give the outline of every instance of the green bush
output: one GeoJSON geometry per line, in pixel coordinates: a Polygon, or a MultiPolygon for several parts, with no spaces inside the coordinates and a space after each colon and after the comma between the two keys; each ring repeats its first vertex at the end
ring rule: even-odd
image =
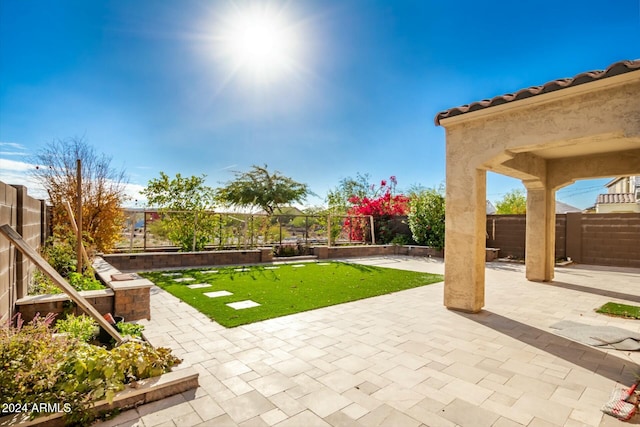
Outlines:
{"type": "Polygon", "coordinates": [[[418,244],[434,247],[440,250],[444,248],[445,240],[445,198],[443,194],[443,188],[439,189],[426,189],[415,195],[409,201],[410,211],[408,216],[409,224],[413,238],[418,244]]]}
{"type": "MultiPolygon", "coordinates": [[[[95,416],[89,412],[92,402],[101,399],[112,400],[116,392],[124,388],[124,384],[164,373],[181,361],[172,355],[169,349],[161,348],[155,349],[146,343],[129,342],[110,350],[105,348],[88,344],[68,335],[53,334],[50,326],[55,316],[51,315],[44,318],[38,316],[30,323],[24,325],[18,316],[16,327],[8,326],[0,329],[0,396],[11,396],[12,403],[30,406],[34,404],[56,404],[65,409],[65,423],[87,425],[95,416]]],[[[32,417],[38,416],[38,412],[33,412],[32,417]]]]}
{"type": "Polygon", "coordinates": [[[95,278],[93,270],[89,268],[82,274],[74,272],[69,274],[68,279],[69,283],[78,291],[94,290],[98,290],[106,288],[101,282],[95,278]]]}
{"type": "Polygon", "coordinates": [[[76,254],[74,246],[70,243],[75,243],[75,238],[72,242],[69,240],[65,240],[58,238],[50,238],[45,246],[42,250],[42,256],[61,276],[66,277],[72,272],[76,272],[76,254]]]}
{"type": "Polygon", "coordinates": [[[116,323],[116,328],[122,335],[126,336],[130,336],[136,338],[140,338],[144,329],[144,325],[122,322],[118,322],[120,323],[116,323]]]}
{"type": "Polygon", "coordinates": [[[98,326],[97,322],[91,317],[84,315],[77,316],[70,314],[64,319],[58,320],[55,325],[55,329],[60,333],[65,333],[72,337],[80,340],[84,342],[88,342],[95,335],[96,329],[98,326]]]}

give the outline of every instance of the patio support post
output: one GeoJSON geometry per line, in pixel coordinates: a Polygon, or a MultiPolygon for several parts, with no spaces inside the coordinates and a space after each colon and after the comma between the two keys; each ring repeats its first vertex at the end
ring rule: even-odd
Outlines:
{"type": "Polygon", "coordinates": [[[527,188],[526,236],[525,250],[526,278],[531,281],[552,281],[554,276],[555,254],[555,190],[544,187],[527,188]]]}
{"type": "Polygon", "coordinates": [[[475,313],[481,310],[484,305],[486,226],[486,171],[470,167],[469,163],[447,154],[447,172],[445,230],[445,270],[444,305],[449,309],[475,313]]]}

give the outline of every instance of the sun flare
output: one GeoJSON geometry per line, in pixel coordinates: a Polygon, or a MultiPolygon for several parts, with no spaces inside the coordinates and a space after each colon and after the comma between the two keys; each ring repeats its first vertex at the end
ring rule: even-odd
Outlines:
{"type": "Polygon", "coordinates": [[[229,63],[235,72],[240,72],[251,77],[257,81],[266,82],[282,76],[295,67],[295,59],[298,37],[292,25],[285,18],[282,11],[274,10],[267,7],[255,6],[251,8],[234,10],[227,20],[221,39],[225,61],[229,63]]]}

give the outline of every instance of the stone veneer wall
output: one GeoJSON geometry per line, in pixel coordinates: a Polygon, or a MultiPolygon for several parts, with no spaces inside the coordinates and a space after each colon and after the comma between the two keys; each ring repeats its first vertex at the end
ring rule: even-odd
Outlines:
{"type": "MultiPolygon", "coordinates": [[[[104,260],[119,270],[126,272],[144,271],[162,269],[174,269],[222,265],[244,265],[265,263],[274,261],[271,247],[257,250],[237,251],[223,251],[176,253],[113,254],[103,255],[104,260]]],[[[359,245],[355,246],[341,246],[331,247],[323,246],[313,247],[313,255],[320,259],[331,259],[385,255],[405,255],[443,257],[443,252],[430,247],[387,245],[359,245]]],[[[289,258],[283,257],[274,260],[286,260],[289,258]]]]}
{"type": "MultiPolygon", "coordinates": [[[[84,313],[82,309],[72,302],[66,294],[53,294],[51,295],[43,295],[29,296],[16,300],[16,306],[17,310],[21,315],[22,319],[28,322],[38,314],[43,316],[49,313],[57,314],[56,318],[62,318],[67,313],[79,315],[84,313]]],[[[104,290],[84,291],[80,292],[91,305],[95,307],[100,314],[114,313],[114,292],[108,288],[104,290]]]]}
{"type": "Polygon", "coordinates": [[[211,251],[205,252],[189,252],[167,253],[161,252],[126,254],[106,254],[102,256],[104,260],[120,271],[127,272],[145,271],[163,269],[177,269],[191,267],[199,267],[215,265],[241,265],[263,263],[273,261],[273,253],[271,248],[262,248],[255,250],[211,251]]]}

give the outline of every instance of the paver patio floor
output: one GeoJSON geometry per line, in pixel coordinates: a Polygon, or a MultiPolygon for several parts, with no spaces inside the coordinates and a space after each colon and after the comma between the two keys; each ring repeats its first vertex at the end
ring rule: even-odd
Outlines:
{"type": "MultiPolygon", "coordinates": [[[[199,372],[200,388],[124,412],[99,426],[276,426],[280,427],[347,426],[498,426],[610,426],[622,424],[599,411],[618,381],[630,386],[639,370],[640,354],[593,348],[556,335],[549,326],[563,319],[595,325],[613,325],[640,333],[640,322],[598,315],[593,310],[609,300],[640,305],[640,270],[603,267],[576,267],[556,268],[555,281],[547,284],[526,281],[522,264],[488,263],[486,270],[486,305],[480,314],[464,314],[443,308],[443,283],[437,284],[228,329],[224,328],[159,288],[152,288],[152,320],[146,323],[146,335],[155,346],[169,346],[184,361],[177,369],[191,366],[199,372]]],[[[351,262],[437,273],[444,272],[441,259],[398,257],[362,258],[351,262]]]]}

